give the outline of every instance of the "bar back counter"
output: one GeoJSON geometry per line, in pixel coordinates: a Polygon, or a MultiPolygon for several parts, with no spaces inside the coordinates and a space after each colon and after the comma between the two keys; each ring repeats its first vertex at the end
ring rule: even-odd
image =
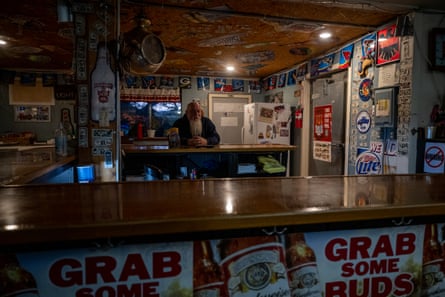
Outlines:
{"type": "Polygon", "coordinates": [[[445,232],[445,175],[380,175],[376,176],[356,176],[243,178],[51,185],[0,186],[0,278],[3,283],[13,282],[1,272],[12,267],[23,270],[35,280],[25,282],[22,275],[15,283],[0,288],[0,295],[23,289],[38,291],[41,296],[139,296],[200,295],[200,290],[216,290],[220,296],[372,296],[443,296],[445,239],[440,231],[445,232]],[[175,288],[183,293],[171,293],[175,288]]]}

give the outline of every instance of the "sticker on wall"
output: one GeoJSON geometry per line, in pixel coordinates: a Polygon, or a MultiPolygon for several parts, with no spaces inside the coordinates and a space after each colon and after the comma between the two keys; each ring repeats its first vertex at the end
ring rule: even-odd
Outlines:
{"type": "Polygon", "coordinates": [[[288,86],[295,85],[296,83],[297,74],[297,70],[295,69],[292,70],[287,73],[287,84],[288,86]]]}
{"type": "Polygon", "coordinates": [[[332,105],[324,105],[322,106],[314,106],[314,114],[313,116],[314,120],[313,126],[314,135],[313,133],[314,140],[332,142],[332,105]]]}
{"type": "Polygon", "coordinates": [[[306,75],[308,72],[308,63],[305,63],[297,67],[296,80],[299,81],[304,80],[306,75]]]}
{"type": "Polygon", "coordinates": [[[233,79],[232,82],[232,87],[234,92],[243,92],[244,90],[244,80],[237,79],[233,79]]]}
{"type": "Polygon", "coordinates": [[[248,85],[249,89],[248,92],[250,93],[254,93],[258,94],[261,93],[262,86],[260,81],[258,80],[249,80],[248,85]]]}
{"type": "Polygon", "coordinates": [[[367,175],[382,174],[382,160],[379,154],[371,151],[367,148],[358,148],[358,155],[356,160],[355,167],[356,174],[361,175],[367,175]]]}
{"type": "Polygon", "coordinates": [[[437,143],[427,142],[425,146],[424,163],[424,172],[429,173],[444,173],[445,155],[445,144],[441,143],[437,143]]]}
{"type": "Polygon", "coordinates": [[[277,84],[278,88],[282,88],[285,87],[286,83],[286,73],[281,73],[278,78],[278,80],[277,84]]]}
{"type": "Polygon", "coordinates": [[[375,32],[373,33],[368,35],[364,37],[361,41],[362,55],[359,62],[357,71],[360,77],[362,78],[367,76],[368,72],[368,68],[374,63],[375,59],[375,54],[376,34],[375,32]]]}
{"type": "Polygon", "coordinates": [[[223,91],[224,89],[224,87],[227,83],[226,79],[220,78],[215,78],[214,81],[214,90],[217,91],[223,91]]]}
{"type": "Polygon", "coordinates": [[[141,77],[141,80],[142,88],[147,88],[152,89],[156,88],[156,81],[154,76],[143,76],[145,77],[141,77]]]}
{"type": "Polygon", "coordinates": [[[363,134],[367,133],[369,130],[371,126],[371,118],[369,113],[365,110],[359,112],[356,118],[356,126],[359,132],[363,134]]]}
{"type": "Polygon", "coordinates": [[[345,69],[349,67],[350,66],[350,62],[353,54],[353,44],[351,44],[347,46],[340,50],[339,63],[339,69],[345,69]]]}
{"type": "Polygon", "coordinates": [[[335,53],[333,53],[320,58],[311,60],[311,77],[315,77],[322,73],[325,73],[330,71],[333,65],[334,60],[335,56],[335,53]]]}
{"type": "Polygon", "coordinates": [[[379,31],[378,30],[377,41],[377,65],[380,65],[400,60],[400,38],[395,35],[396,28],[396,24],[395,24],[379,31]]]}
{"type": "Polygon", "coordinates": [[[367,78],[365,78],[360,82],[359,89],[359,98],[364,102],[366,102],[371,98],[372,94],[372,80],[367,78]]]}
{"type": "Polygon", "coordinates": [[[209,90],[210,88],[210,78],[208,77],[197,77],[197,89],[200,90],[209,90]]]}
{"type": "Polygon", "coordinates": [[[327,141],[314,141],[313,144],[313,159],[325,162],[329,162],[330,163],[332,159],[332,152],[331,154],[332,148],[331,150],[332,143],[327,141]]]}
{"type": "Polygon", "coordinates": [[[191,89],[191,77],[179,77],[179,87],[183,89],[191,89]]]}

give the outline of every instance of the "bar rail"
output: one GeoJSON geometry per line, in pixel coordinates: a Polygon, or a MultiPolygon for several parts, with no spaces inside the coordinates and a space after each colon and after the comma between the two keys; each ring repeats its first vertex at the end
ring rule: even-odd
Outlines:
{"type": "Polygon", "coordinates": [[[66,242],[99,238],[112,238],[138,236],[152,237],[160,235],[272,227],[277,226],[300,226],[315,224],[355,222],[405,217],[438,216],[445,215],[445,175],[413,175],[343,176],[309,177],[237,178],[140,182],[6,186],[0,186],[0,246],[32,244],[51,242],[66,242]]]}

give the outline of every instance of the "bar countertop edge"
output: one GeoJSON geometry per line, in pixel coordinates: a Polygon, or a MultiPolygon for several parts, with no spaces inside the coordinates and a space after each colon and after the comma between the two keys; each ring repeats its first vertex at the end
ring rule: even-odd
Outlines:
{"type": "Polygon", "coordinates": [[[17,245],[121,237],[171,235],[185,233],[224,231],[281,226],[303,226],[313,224],[345,223],[386,219],[445,216],[445,175],[396,175],[395,176],[287,178],[214,179],[193,181],[169,181],[83,184],[20,186],[0,186],[0,246],[17,245]],[[362,200],[363,188],[370,191],[365,204],[362,200]]]}

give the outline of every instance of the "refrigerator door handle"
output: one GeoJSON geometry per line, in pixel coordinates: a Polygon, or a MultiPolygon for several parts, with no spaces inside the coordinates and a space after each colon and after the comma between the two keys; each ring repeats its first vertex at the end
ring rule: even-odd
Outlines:
{"type": "Polygon", "coordinates": [[[244,144],[244,139],[245,127],[242,127],[241,130],[241,143],[244,144]]]}

